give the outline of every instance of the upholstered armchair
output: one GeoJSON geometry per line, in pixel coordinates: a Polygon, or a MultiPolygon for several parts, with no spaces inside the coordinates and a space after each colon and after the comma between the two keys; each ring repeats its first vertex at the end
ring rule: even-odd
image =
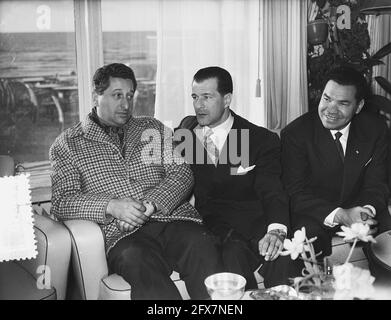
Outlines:
{"type": "MultiPolygon", "coordinates": [[[[71,250],[71,243],[70,236],[64,225],[47,217],[36,214],[34,214],[34,228],[38,254],[34,259],[0,262],[0,300],[30,300],[53,299],[65,299],[71,250]],[[44,286],[38,284],[43,284],[44,270],[46,282],[44,286]]],[[[0,156],[0,176],[14,175],[14,162],[12,158],[8,156],[0,156]]]]}
{"type": "MultiPolygon", "coordinates": [[[[69,220],[64,222],[71,235],[72,243],[72,280],[76,286],[73,290],[73,298],[92,300],[100,299],[105,300],[127,300],[131,298],[131,286],[120,276],[116,274],[108,275],[108,270],[105,252],[103,233],[97,223],[91,221],[81,220],[69,220]]],[[[179,274],[174,271],[171,277],[181,293],[183,299],[190,299],[183,281],[179,279],[179,274]]]]}
{"type": "MultiPolygon", "coordinates": [[[[72,243],[72,269],[73,277],[72,281],[76,285],[73,291],[73,298],[91,300],[101,299],[106,300],[126,300],[130,299],[131,287],[122,277],[116,274],[108,275],[108,268],[105,253],[103,233],[97,223],[91,221],[81,220],[69,220],[64,222],[71,235],[72,243]]],[[[332,264],[339,264],[344,262],[350,249],[350,244],[345,242],[338,236],[333,239],[333,250],[332,254],[329,258],[332,264]]],[[[361,248],[356,247],[352,256],[351,261],[354,265],[364,268],[368,268],[367,260],[361,248]]],[[[180,278],[178,272],[173,272],[171,277],[181,293],[183,299],[190,299],[184,283],[180,278]]],[[[255,274],[259,289],[263,287],[263,279],[256,271],[255,274]]]]}

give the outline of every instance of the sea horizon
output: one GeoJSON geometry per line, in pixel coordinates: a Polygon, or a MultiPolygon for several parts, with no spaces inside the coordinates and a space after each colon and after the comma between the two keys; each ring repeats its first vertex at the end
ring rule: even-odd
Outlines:
{"type": "MultiPolygon", "coordinates": [[[[0,33],[0,78],[17,78],[59,75],[77,75],[75,33],[73,32],[13,32],[11,33],[0,33]]],[[[103,33],[104,55],[105,63],[110,63],[116,61],[126,63],[130,63],[135,66],[135,73],[140,77],[145,77],[152,72],[149,70],[156,62],[156,45],[155,32],[151,31],[108,31],[103,33]]]]}

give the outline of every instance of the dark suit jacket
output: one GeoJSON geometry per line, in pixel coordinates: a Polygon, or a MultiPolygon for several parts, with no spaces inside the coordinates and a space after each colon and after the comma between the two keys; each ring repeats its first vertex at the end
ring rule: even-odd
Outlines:
{"type": "MultiPolygon", "coordinates": [[[[280,180],[281,171],[280,162],[280,144],[278,135],[251,123],[231,111],[234,117],[233,126],[229,134],[219,158],[217,166],[210,164],[196,163],[196,158],[206,160],[199,153],[204,151],[200,141],[195,135],[193,130],[198,124],[195,116],[190,116],[183,119],[179,128],[190,129],[191,135],[186,138],[191,140],[193,154],[186,149],[184,156],[190,162],[195,178],[194,192],[196,201],[195,206],[203,217],[205,222],[212,230],[221,226],[230,226],[248,240],[254,239],[258,240],[265,234],[267,227],[270,223],[280,223],[289,226],[288,207],[288,200],[280,180]],[[254,169],[244,174],[237,173],[239,167],[247,168],[254,165],[254,169]],[[242,143],[249,140],[247,147],[242,143]],[[234,159],[237,154],[242,159],[234,159]]],[[[177,135],[179,131],[175,130],[176,139],[181,140],[177,135]]]]}
{"type": "Polygon", "coordinates": [[[313,227],[318,231],[322,228],[327,229],[324,225],[324,219],[337,207],[348,208],[370,204],[376,208],[378,220],[381,220],[387,212],[386,205],[389,193],[386,180],[387,134],[385,122],[374,115],[362,112],[354,117],[351,122],[344,163],[340,159],[330,131],[324,128],[316,111],[305,114],[291,123],[281,131],[282,151],[283,181],[290,197],[291,215],[293,231],[305,225],[307,229],[313,227]]]}

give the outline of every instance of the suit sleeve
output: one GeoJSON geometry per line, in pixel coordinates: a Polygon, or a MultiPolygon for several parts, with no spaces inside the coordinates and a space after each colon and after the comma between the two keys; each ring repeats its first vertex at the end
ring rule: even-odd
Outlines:
{"type": "Polygon", "coordinates": [[[319,224],[324,225],[324,220],[336,207],[335,205],[326,200],[321,198],[314,194],[309,186],[311,177],[310,166],[306,149],[305,141],[304,141],[290,132],[283,129],[281,133],[282,149],[282,162],[283,172],[282,179],[285,187],[289,195],[290,199],[291,218],[293,223],[298,220],[302,220],[302,218],[314,220],[319,224]]]}
{"type": "Polygon", "coordinates": [[[174,143],[172,131],[162,125],[161,130],[161,136],[164,143],[162,143],[161,158],[163,168],[165,173],[164,177],[156,187],[147,192],[145,196],[145,199],[156,203],[162,210],[163,215],[169,215],[179,205],[188,198],[192,190],[194,183],[194,177],[189,165],[185,163],[185,162],[181,155],[176,152],[175,148],[176,144],[174,143]]]}
{"type": "Polygon", "coordinates": [[[110,216],[106,216],[106,209],[109,202],[114,196],[106,194],[101,194],[83,193],[81,190],[81,177],[79,172],[73,164],[71,153],[64,139],[60,137],[51,147],[49,153],[49,158],[51,162],[53,171],[51,176],[52,182],[52,203],[51,212],[61,220],[77,219],[81,219],[94,221],[100,224],[109,224],[114,218],[110,216]]]}
{"type": "Polygon", "coordinates": [[[259,149],[255,163],[256,167],[255,190],[258,196],[261,200],[263,204],[264,210],[267,216],[267,225],[274,223],[279,223],[289,227],[289,217],[288,198],[283,188],[281,181],[281,161],[280,157],[281,153],[280,142],[278,135],[274,133],[268,133],[267,140],[259,149]]]}
{"type": "Polygon", "coordinates": [[[387,135],[387,128],[385,124],[376,142],[372,156],[372,161],[368,164],[366,169],[362,187],[357,198],[357,205],[363,206],[368,204],[374,206],[378,212],[384,211],[387,207],[389,192],[387,184],[387,150],[388,146],[387,135]]]}

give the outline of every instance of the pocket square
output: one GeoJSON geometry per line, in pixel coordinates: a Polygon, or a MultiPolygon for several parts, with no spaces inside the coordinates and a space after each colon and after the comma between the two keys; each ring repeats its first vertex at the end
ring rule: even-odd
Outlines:
{"type": "Polygon", "coordinates": [[[372,161],[372,157],[365,163],[364,167],[365,167],[372,161]]]}
{"type": "Polygon", "coordinates": [[[249,172],[250,171],[254,169],[255,167],[255,165],[253,165],[246,168],[244,168],[241,166],[239,167],[237,171],[238,174],[243,173],[249,172]]]}
{"type": "Polygon", "coordinates": [[[254,165],[244,168],[241,166],[240,166],[237,168],[231,168],[231,175],[244,175],[248,172],[254,169],[255,167],[255,165],[254,165]]]}

